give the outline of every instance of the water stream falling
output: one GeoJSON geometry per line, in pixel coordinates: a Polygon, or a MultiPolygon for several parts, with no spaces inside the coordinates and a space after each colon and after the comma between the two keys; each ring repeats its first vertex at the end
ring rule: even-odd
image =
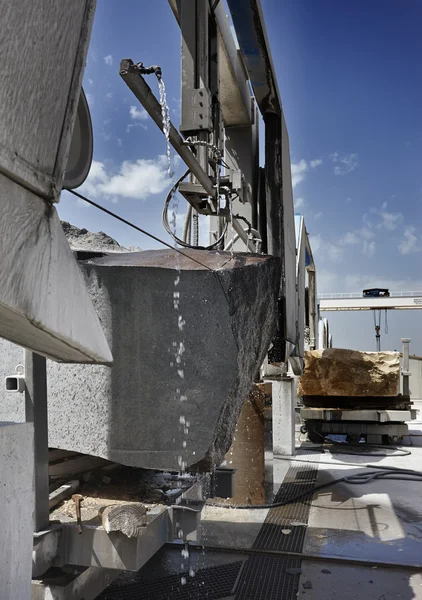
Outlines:
{"type": "Polygon", "coordinates": [[[163,130],[166,140],[166,151],[168,172],[171,179],[173,175],[171,164],[170,141],[169,137],[170,135],[170,114],[168,104],[167,104],[165,83],[162,78],[158,78],[159,94],[159,100],[161,107],[162,118],[163,130]]]}
{"type": "MultiPolygon", "coordinates": [[[[188,463],[187,458],[189,453],[187,437],[189,433],[190,422],[185,415],[185,407],[188,400],[186,392],[185,372],[186,360],[184,356],[186,350],[184,330],[186,322],[181,311],[181,277],[182,273],[179,254],[177,255],[176,274],[173,284],[172,303],[175,314],[177,327],[169,350],[170,354],[170,368],[175,370],[178,382],[175,392],[175,402],[180,406],[180,413],[178,426],[181,437],[181,448],[174,451],[178,452],[177,460],[181,475],[184,476],[188,463]]],[[[163,130],[166,140],[166,152],[169,177],[173,180],[174,175],[171,164],[170,141],[170,113],[166,98],[166,91],[164,82],[161,77],[158,81],[159,89],[159,97],[161,108],[163,130]]],[[[191,568],[189,546],[182,529],[179,525],[178,534],[179,539],[184,542],[181,552],[181,570],[184,571],[187,562],[189,577],[195,577],[195,571],[191,568]]],[[[176,236],[178,206],[177,194],[174,194],[172,201],[171,224],[172,231],[176,236]]],[[[186,577],[181,577],[181,585],[187,584],[186,577]]]]}
{"type": "Polygon", "coordinates": [[[233,258],[234,247],[235,239],[235,231],[233,227],[233,212],[232,203],[230,199],[228,201],[229,212],[230,218],[231,238],[231,249],[230,247],[231,255],[232,260],[233,258]]]}

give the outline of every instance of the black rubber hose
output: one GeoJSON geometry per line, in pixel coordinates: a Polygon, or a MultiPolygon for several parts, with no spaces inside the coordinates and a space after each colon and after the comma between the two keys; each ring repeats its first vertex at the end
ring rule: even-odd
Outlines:
{"type": "Polygon", "coordinates": [[[236,505],[219,503],[207,503],[206,506],[220,507],[236,509],[268,509],[285,506],[291,504],[304,497],[311,495],[318,491],[332,486],[339,483],[346,483],[354,485],[362,485],[370,483],[376,480],[388,479],[389,480],[412,481],[422,482],[422,473],[416,471],[403,469],[396,469],[390,468],[387,470],[378,470],[346,476],[326,483],[315,486],[312,490],[305,491],[288,500],[277,502],[270,504],[257,505],[245,504],[236,505]]]}

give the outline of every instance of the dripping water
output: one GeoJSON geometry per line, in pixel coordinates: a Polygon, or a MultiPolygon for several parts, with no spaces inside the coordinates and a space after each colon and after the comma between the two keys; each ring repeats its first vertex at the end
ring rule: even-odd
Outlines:
{"type": "Polygon", "coordinates": [[[166,90],[164,82],[162,78],[158,78],[159,94],[159,100],[161,107],[162,118],[163,132],[165,136],[166,140],[166,147],[167,167],[170,178],[173,178],[174,172],[173,174],[171,164],[170,141],[170,113],[166,97],[166,90]]]}

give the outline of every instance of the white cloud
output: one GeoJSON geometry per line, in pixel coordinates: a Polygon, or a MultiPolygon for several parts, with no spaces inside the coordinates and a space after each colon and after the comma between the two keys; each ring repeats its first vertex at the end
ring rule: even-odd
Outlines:
{"type": "Polygon", "coordinates": [[[89,105],[91,108],[94,104],[94,98],[93,94],[89,93],[86,93],[86,98],[89,105]]]}
{"type": "Polygon", "coordinates": [[[347,232],[340,240],[339,242],[341,246],[352,245],[358,244],[360,240],[359,239],[355,232],[347,232]]]}
{"type": "Polygon", "coordinates": [[[318,235],[309,235],[310,244],[311,246],[312,252],[314,255],[319,253],[321,249],[321,237],[318,233],[318,235]]]}
{"type": "Polygon", "coordinates": [[[332,262],[336,262],[337,263],[342,261],[343,259],[344,252],[343,248],[334,244],[330,243],[326,243],[325,245],[327,249],[327,253],[328,257],[332,262]]]}
{"type": "Polygon", "coordinates": [[[420,245],[419,245],[417,236],[415,234],[416,231],[414,227],[406,227],[404,231],[404,239],[400,243],[398,247],[399,251],[402,255],[406,255],[412,253],[419,252],[421,249],[420,245]]]}
{"type": "Polygon", "coordinates": [[[375,233],[367,226],[363,226],[359,231],[359,235],[365,240],[372,240],[374,237],[375,239],[375,233]]]}
{"type": "Polygon", "coordinates": [[[387,202],[383,202],[381,206],[381,210],[374,208],[370,209],[371,213],[377,215],[380,219],[379,223],[377,224],[377,228],[384,229],[388,231],[392,231],[396,229],[403,220],[403,216],[401,212],[395,213],[387,211],[387,202]]]}
{"type": "Polygon", "coordinates": [[[135,106],[131,106],[129,110],[131,118],[134,120],[139,120],[144,121],[142,120],[147,120],[149,116],[147,112],[142,106],[139,110],[139,108],[135,106]]]}
{"type": "Polygon", "coordinates": [[[110,99],[111,99],[113,95],[112,92],[108,92],[107,94],[106,92],[106,97],[110,99]]]}
{"type": "Polygon", "coordinates": [[[311,168],[315,168],[323,163],[322,159],[313,159],[315,160],[311,160],[310,163],[309,162],[311,168]]]}
{"type": "Polygon", "coordinates": [[[382,220],[378,227],[382,227],[388,230],[388,231],[392,231],[396,229],[403,218],[403,215],[400,213],[396,213],[382,212],[380,215],[382,220]]]}
{"type": "Polygon", "coordinates": [[[112,55],[108,55],[103,57],[105,64],[111,66],[113,65],[113,59],[112,55]]]}
{"type": "Polygon", "coordinates": [[[89,85],[93,85],[94,81],[93,79],[89,78],[88,79],[88,83],[89,85]]]}
{"type": "Polygon", "coordinates": [[[340,263],[343,259],[343,255],[344,251],[343,247],[339,244],[335,244],[322,238],[320,234],[315,235],[311,235],[309,239],[313,255],[317,263],[320,262],[325,264],[328,261],[335,263],[340,263]]]}
{"type": "Polygon", "coordinates": [[[139,122],[135,123],[131,123],[127,124],[126,128],[126,132],[129,133],[134,127],[138,127],[138,126],[145,130],[149,129],[148,128],[148,126],[143,123],[139,122]]]}
{"type": "Polygon", "coordinates": [[[294,188],[305,179],[306,175],[309,171],[309,167],[314,168],[322,164],[322,159],[313,159],[308,163],[305,159],[301,159],[298,163],[291,163],[292,188],[294,188]]]}
{"type": "Polygon", "coordinates": [[[307,204],[304,198],[298,198],[294,200],[294,209],[297,210],[303,209],[306,208],[307,204]]]}
{"type": "Polygon", "coordinates": [[[121,165],[118,174],[110,174],[106,169],[104,163],[97,161],[93,161],[89,175],[82,188],[85,193],[89,196],[97,197],[102,196],[108,196],[112,201],[121,198],[127,198],[143,200],[152,195],[159,194],[165,190],[171,185],[171,181],[168,175],[167,168],[167,158],[162,154],[155,159],[139,159],[135,161],[124,161],[121,165]]]}
{"type": "Polygon", "coordinates": [[[341,156],[336,152],[331,155],[331,158],[334,164],[334,171],[335,175],[344,175],[349,173],[353,171],[357,168],[358,164],[358,156],[355,152],[348,155],[341,156]]]}
{"type": "Polygon", "coordinates": [[[323,212],[319,212],[315,214],[314,217],[315,220],[319,220],[323,215],[323,212]]]}
{"type": "Polygon", "coordinates": [[[299,183],[303,181],[305,177],[308,170],[308,166],[306,161],[303,159],[297,163],[292,163],[291,165],[292,185],[294,189],[299,183]]]}
{"type": "Polygon", "coordinates": [[[376,247],[376,242],[374,241],[369,242],[365,240],[364,239],[362,249],[362,253],[370,258],[374,256],[376,247]]]}

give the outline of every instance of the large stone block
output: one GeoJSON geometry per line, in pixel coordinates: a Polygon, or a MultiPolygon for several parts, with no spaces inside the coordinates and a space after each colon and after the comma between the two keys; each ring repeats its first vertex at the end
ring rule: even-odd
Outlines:
{"type": "Polygon", "coordinates": [[[305,369],[299,383],[298,396],[340,396],[363,397],[387,397],[396,396],[399,392],[400,364],[400,355],[396,352],[364,352],[342,349],[329,348],[331,349],[319,350],[305,352],[305,369]]]}
{"type": "MultiPolygon", "coordinates": [[[[280,262],[278,258],[244,254],[231,255],[223,252],[185,251],[196,262],[169,249],[100,257],[80,263],[94,305],[113,353],[114,363],[111,368],[97,365],[48,364],[49,425],[49,446],[95,455],[131,466],[175,470],[184,465],[207,470],[220,462],[228,449],[242,404],[248,394],[274,333],[277,297],[280,283],[280,262]]],[[[9,399],[9,410],[19,411],[9,399]]]]}

